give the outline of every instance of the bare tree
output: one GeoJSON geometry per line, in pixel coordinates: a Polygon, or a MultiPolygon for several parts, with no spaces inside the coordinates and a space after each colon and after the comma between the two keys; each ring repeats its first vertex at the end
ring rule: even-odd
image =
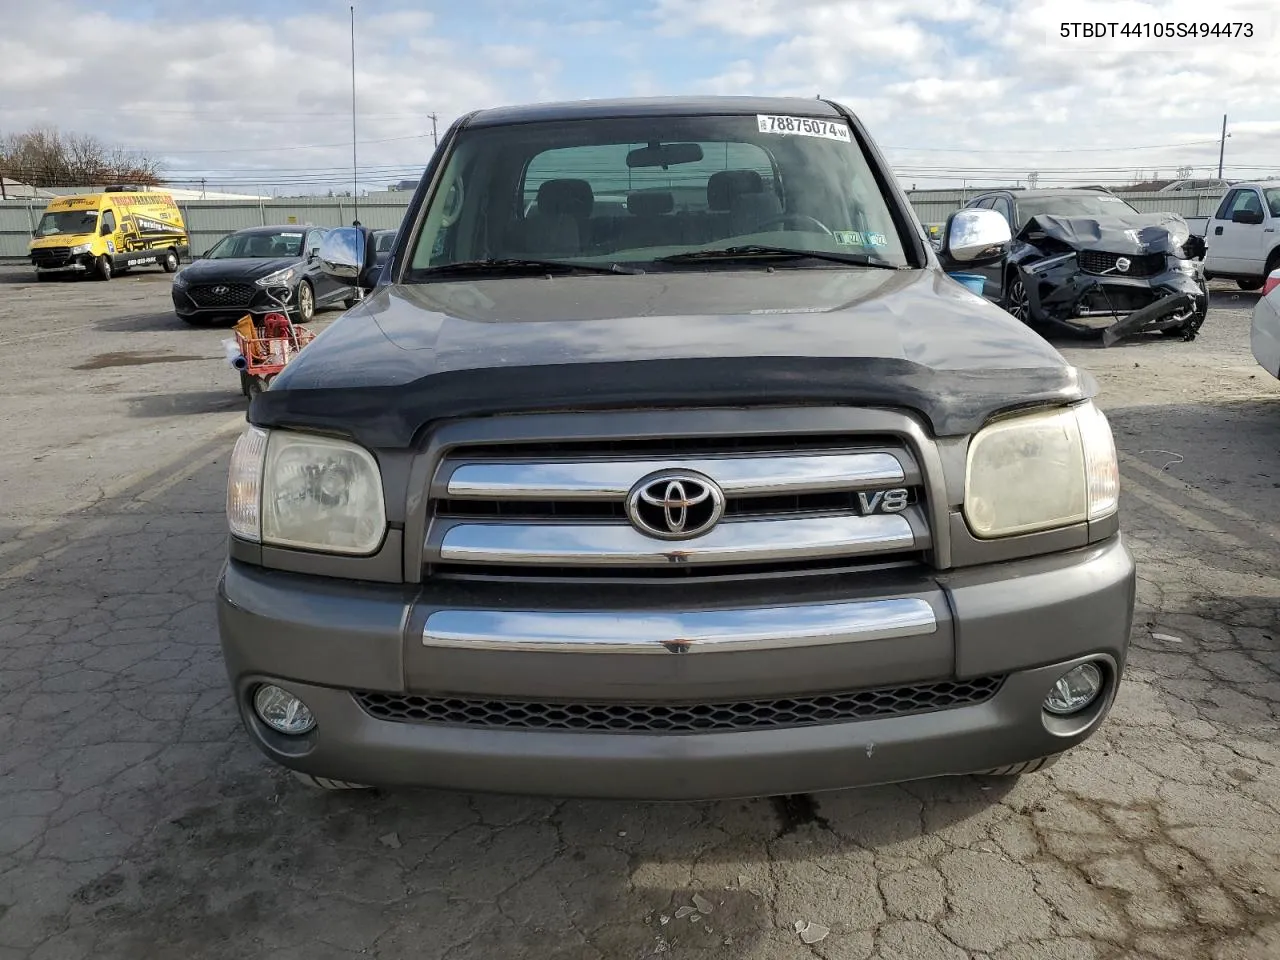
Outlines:
{"type": "Polygon", "coordinates": [[[123,147],[106,145],[91,135],[74,133],[64,134],[54,128],[37,128],[25,132],[0,135],[0,176],[39,187],[71,187],[118,183],[153,185],[160,183],[159,161],[123,147]]]}

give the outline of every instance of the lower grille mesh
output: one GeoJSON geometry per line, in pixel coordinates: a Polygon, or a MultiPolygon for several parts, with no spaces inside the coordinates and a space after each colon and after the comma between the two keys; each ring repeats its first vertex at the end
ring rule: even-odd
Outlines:
{"type": "Polygon", "coordinates": [[[402,722],[495,728],[640,733],[675,733],[761,729],[810,726],[921,713],[976,704],[992,698],[1005,678],[1001,674],[972,679],[782,699],[687,703],[571,703],[440,697],[374,692],[354,692],[358,703],[369,714],[379,719],[402,722]]]}

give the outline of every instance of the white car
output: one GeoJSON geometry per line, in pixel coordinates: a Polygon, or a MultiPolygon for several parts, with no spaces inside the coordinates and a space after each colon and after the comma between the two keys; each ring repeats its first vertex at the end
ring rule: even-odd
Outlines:
{"type": "Polygon", "coordinates": [[[1255,360],[1274,377],[1280,378],[1280,269],[1275,269],[1264,280],[1263,293],[1254,309],[1251,330],[1251,348],[1255,360]]]}

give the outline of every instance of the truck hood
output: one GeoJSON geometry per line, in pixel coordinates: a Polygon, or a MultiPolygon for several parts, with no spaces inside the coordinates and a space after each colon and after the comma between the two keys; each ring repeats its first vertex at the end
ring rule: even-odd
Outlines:
{"type": "Polygon", "coordinates": [[[1187,256],[1184,247],[1191,235],[1188,223],[1180,215],[1169,213],[1099,217],[1063,217],[1042,215],[1031,218],[1019,234],[1019,239],[1040,247],[1041,237],[1048,237],[1077,251],[1090,250],[1129,255],[1160,253],[1181,257],[1187,256]]]}
{"type": "Polygon", "coordinates": [[[1039,335],[937,270],[777,270],[498,279],[384,287],[321,333],[251,405],[250,420],[258,425],[339,431],[371,446],[408,447],[424,424],[441,418],[513,412],[667,406],[822,403],[907,406],[927,418],[938,434],[970,433],[994,413],[1014,407],[1062,402],[1091,395],[1095,387],[1039,335]]]}

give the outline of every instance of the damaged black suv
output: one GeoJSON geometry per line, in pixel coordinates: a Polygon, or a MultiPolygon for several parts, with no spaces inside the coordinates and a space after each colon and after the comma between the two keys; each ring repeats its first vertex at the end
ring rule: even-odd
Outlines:
{"type": "Polygon", "coordinates": [[[1015,238],[1006,258],[973,270],[986,278],[984,294],[1024,322],[1048,325],[1087,335],[1101,335],[1107,345],[1129,335],[1150,331],[1193,339],[1207,316],[1208,295],[1201,269],[1203,245],[1180,216],[1171,213],[1143,214],[1119,197],[1099,189],[997,190],[974,197],[965,207],[993,209],[1008,221],[1015,238]]]}

